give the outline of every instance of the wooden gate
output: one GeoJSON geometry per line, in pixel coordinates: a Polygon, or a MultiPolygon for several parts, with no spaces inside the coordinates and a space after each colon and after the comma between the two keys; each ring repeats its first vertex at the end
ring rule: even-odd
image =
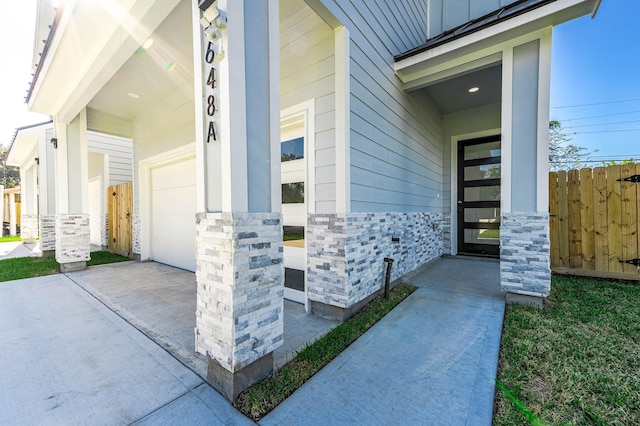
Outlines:
{"type": "Polygon", "coordinates": [[[133,213],[132,192],[132,183],[128,182],[119,185],[109,186],[108,191],[108,251],[127,257],[133,258],[132,245],[132,217],[133,213]]]}
{"type": "Polygon", "coordinates": [[[638,280],[639,245],[638,228],[640,205],[640,164],[627,164],[606,167],[556,172],[549,172],[550,233],[551,241],[551,267],[554,272],[608,278],[638,280]]]}

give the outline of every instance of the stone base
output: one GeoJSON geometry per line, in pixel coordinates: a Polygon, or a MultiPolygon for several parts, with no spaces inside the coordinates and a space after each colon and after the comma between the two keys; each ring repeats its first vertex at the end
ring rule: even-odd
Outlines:
{"type": "Polygon", "coordinates": [[[86,269],[87,265],[86,266],[86,261],[78,261],[80,262],[76,262],[62,263],[60,265],[60,272],[65,273],[77,271],[86,269]]]}
{"type": "Polygon", "coordinates": [[[222,366],[214,359],[208,357],[208,364],[207,381],[213,387],[223,396],[230,401],[233,402],[240,393],[252,385],[261,381],[268,377],[273,371],[273,353],[272,351],[236,372],[231,372],[222,366]]]}
{"type": "Polygon", "coordinates": [[[539,309],[543,309],[543,298],[541,297],[520,294],[514,293],[506,293],[506,304],[515,304],[534,307],[539,309]]]}
{"type": "MultiPolygon", "coordinates": [[[[364,299],[349,307],[345,308],[335,306],[312,300],[310,302],[312,314],[322,318],[340,321],[345,321],[349,319],[359,312],[361,309],[376,297],[384,294],[384,285],[383,288],[375,292],[364,299]]],[[[393,288],[393,284],[391,284],[389,288],[393,288]]]]}
{"type": "Polygon", "coordinates": [[[31,238],[24,238],[23,236],[22,240],[24,244],[34,244],[38,242],[37,237],[31,238]]]}
{"type": "Polygon", "coordinates": [[[45,257],[55,257],[55,250],[46,250],[42,251],[42,256],[45,257]]]}

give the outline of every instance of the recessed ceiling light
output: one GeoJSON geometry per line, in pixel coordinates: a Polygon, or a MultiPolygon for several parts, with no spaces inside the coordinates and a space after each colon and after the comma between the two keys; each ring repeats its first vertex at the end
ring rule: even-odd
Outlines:
{"type": "Polygon", "coordinates": [[[474,93],[478,91],[479,91],[479,87],[472,87],[467,91],[470,93],[474,93]]]}
{"type": "Polygon", "coordinates": [[[148,50],[154,44],[154,40],[152,38],[148,38],[142,45],[142,47],[144,50],[148,50]]]}
{"type": "Polygon", "coordinates": [[[127,95],[132,98],[135,99],[139,99],[140,97],[141,96],[136,93],[131,92],[130,91],[127,95]]]}

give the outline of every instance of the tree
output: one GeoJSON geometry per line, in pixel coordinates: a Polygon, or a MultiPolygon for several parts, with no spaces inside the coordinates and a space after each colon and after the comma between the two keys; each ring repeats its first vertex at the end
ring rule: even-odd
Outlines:
{"type": "Polygon", "coordinates": [[[6,160],[8,155],[9,149],[3,146],[0,146],[0,185],[2,185],[6,188],[14,188],[20,184],[20,177],[19,168],[6,165],[6,160]]]}
{"type": "Polygon", "coordinates": [[[551,171],[578,169],[586,166],[592,153],[583,147],[577,146],[569,143],[572,138],[568,134],[564,132],[559,121],[552,120],[549,124],[549,167],[551,171]]]}

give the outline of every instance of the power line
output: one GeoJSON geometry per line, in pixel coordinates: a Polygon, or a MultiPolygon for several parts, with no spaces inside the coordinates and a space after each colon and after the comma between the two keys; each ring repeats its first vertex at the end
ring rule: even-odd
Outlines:
{"type": "Polygon", "coordinates": [[[640,120],[634,120],[630,121],[615,122],[607,123],[601,123],[595,124],[579,125],[563,127],[566,129],[574,128],[587,127],[602,126],[618,124],[639,123],[640,121],[640,120]]]}
{"type": "Polygon", "coordinates": [[[640,131],[640,129],[626,129],[624,130],[616,130],[602,131],[582,132],[570,132],[569,134],[575,135],[578,134],[590,134],[605,133],[609,133],[628,132],[636,132],[640,131]]]}
{"type": "Polygon", "coordinates": [[[635,99],[631,99],[614,101],[601,102],[597,103],[581,104],[575,105],[561,106],[551,107],[551,109],[556,109],[573,108],[587,106],[592,106],[610,104],[620,103],[633,102],[640,101],[640,97],[635,99]]]}
{"type": "Polygon", "coordinates": [[[640,109],[635,111],[626,112],[618,113],[608,114],[592,116],[577,118],[573,118],[562,120],[558,120],[561,124],[565,122],[571,121],[575,121],[588,119],[595,118],[607,117],[612,116],[625,115],[637,113],[640,113],[640,109]]]}

